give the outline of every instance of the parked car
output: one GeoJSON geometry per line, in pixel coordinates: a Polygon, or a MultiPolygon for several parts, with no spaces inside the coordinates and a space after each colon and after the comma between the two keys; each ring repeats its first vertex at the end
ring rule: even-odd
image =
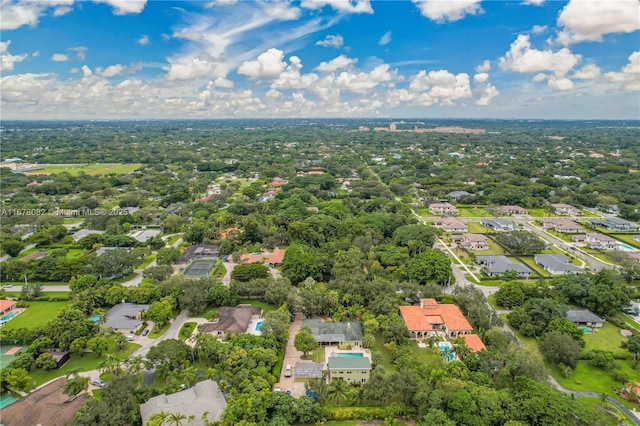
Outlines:
{"type": "Polygon", "coordinates": [[[126,337],[127,341],[133,341],[135,338],[135,336],[133,335],[127,335],[126,337]]]}
{"type": "Polygon", "coordinates": [[[147,336],[149,333],[149,329],[145,329],[142,333],[142,336],[147,336]]]}
{"type": "Polygon", "coordinates": [[[285,371],[284,376],[287,377],[291,377],[292,375],[292,366],[291,364],[287,364],[285,368],[285,371]]]}
{"type": "Polygon", "coordinates": [[[104,387],[106,383],[103,380],[99,379],[95,379],[97,380],[92,380],[91,383],[92,384],[98,387],[104,387]]]}
{"type": "Polygon", "coordinates": [[[14,286],[11,284],[6,284],[1,287],[3,288],[11,288],[14,286]]]}

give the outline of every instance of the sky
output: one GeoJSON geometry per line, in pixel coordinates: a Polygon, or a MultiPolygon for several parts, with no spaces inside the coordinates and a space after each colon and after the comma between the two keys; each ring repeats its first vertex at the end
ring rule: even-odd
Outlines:
{"type": "Polygon", "coordinates": [[[347,0],[247,1],[238,0],[186,1],[118,0],[0,0],[0,116],[4,119],[82,119],[350,117],[573,119],[640,119],[640,0],[500,0],[394,0],[389,1],[347,0]]]}

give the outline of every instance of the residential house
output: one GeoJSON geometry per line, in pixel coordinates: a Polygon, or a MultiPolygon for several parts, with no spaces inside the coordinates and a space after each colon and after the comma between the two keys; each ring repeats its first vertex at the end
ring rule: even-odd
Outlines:
{"type": "Polygon", "coordinates": [[[450,198],[456,201],[460,198],[465,197],[471,196],[472,194],[466,191],[452,191],[447,194],[447,196],[450,198]]]}
{"type": "Polygon", "coordinates": [[[452,218],[446,218],[442,219],[434,219],[434,226],[439,227],[446,232],[468,232],[468,227],[466,223],[460,220],[452,218]]]}
{"type": "Polygon", "coordinates": [[[201,244],[190,246],[181,256],[178,261],[178,264],[185,264],[191,261],[196,259],[211,258],[217,258],[219,255],[219,245],[210,245],[201,244]]]}
{"type": "Polygon", "coordinates": [[[447,216],[457,216],[459,213],[456,207],[447,202],[434,202],[429,204],[428,208],[430,213],[434,215],[447,216]]]}
{"type": "Polygon", "coordinates": [[[0,315],[3,315],[9,312],[14,309],[17,303],[16,301],[4,299],[0,299],[0,315]]]}
{"type": "MultiPolygon", "coordinates": [[[[348,383],[356,383],[365,384],[369,379],[372,368],[370,359],[366,356],[341,356],[339,354],[336,356],[330,356],[327,363],[328,371],[328,378],[329,382],[339,379],[343,380],[348,383]]],[[[353,354],[345,354],[349,355],[353,354]]]]}
{"type": "Polygon", "coordinates": [[[476,334],[465,334],[460,336],[465,342],[471,353],[476,353],[486,349],[486,348],[480,337],[476,334]]]}
{"type": "Polygon", "coordinates": [[[543,219],[542,224],[544,229],[552,229],[560,233],[579,233],[585,231],[580,225],[573,221],[568,219],[543,219]]]}
{"type": "Polygon", "coordinates": [[[48,353],[51,355],[56,362],[56,368],[61,368],[70,358],[70,352],[66,351],[65,352],[57,351],[50,351],[46,353],[48,353]]]}
{"type": "Polygon", "coordinates": [[[640,242],[640,235],[635,235],[634,237],[634,241],[636,241],[640,242]]]}
{"type": "Polygon", "coordinates": [[[77,231],[72,234],[73,241],[76,242],[85,237],[89,235],[100,235],[104,233],[104,231],[98,230],[94,230],[82,229],[77,231]]]}
{"type": "Polygon", "coordinates": [[[535,254],[534,257],[535,263],[542,267],[546,271],[554,275],[563,274],[579,274],[584,272],[581,267],[571,264],[568,257],[562,254],[535,254]]]}
{"type": "Polygon", "coordinates": [[[498,218],[492,219],[483,219],[480,223],[484,226],[498,232],[508,232],[513,231],[518,229],[517,225],[512,221],[508,219],[498,218]]]}
{"type": "Polygon", "coordinates": [[[362,327],[360,322],[323,322],[319,319],[307,319],[303,321],[303,325],[309,327],[313,336],[317,340],[320,345],[329,345],[333,344],[344,345],[360,346],[363,336],[362,327]]]}
{"type": "Polygon", "coordinates": [[[499,206],[495,209],[501,214],[504,215],[527,215],[529,214],[527,210],[519,206],[505,205],[501,206],[499,206]]]}
{"type": "Polygon", "coordinates": [[[639,224],[635,223],[625,220],[617,218],[599,218],[595,219],[589,219],[588,222],[595,226],[603,227],[610,231],[617,231],[622,232],[637,231],[639,228],[639,224]]]}
{"type": "Polygon", "coordinates": [[[566,319],[576,324],[577,326],[582,327],[600,328],[606,320],[599,317],[590,311],[586,309],[579,310],[568,310],[566,315],[566,319]]]}
{"type": "Polygon", "coordinates": [[[253,318],[261,318],[262,308],[255,308],[250,305],[240,305],[236,307],[222,307],[218,308],[219,317],[212,322],[202,324],[198,330],[202,333],[211,333],[215,335],[220,339],[225,338],[227,334],[239,334],[246,333],[253,318]]]}
{"type": "Polygon", "coordinates": [[[420,306],[399,306],[400,313],[410,333],[412,339],[422,340],[434,335],[441,335],[453,338],[463,335],[472,333],[473,328],[464,316],[457,305],[451,304],[440,304],[434,299],[420,299],[420,306]]]}
{"type": "Polygon", "coordinates": [[[147,423],[153,414],[162,412],[162,411],[185,416],[185,418],[190,418],[189,425],[198,426],[204,426],[220,420],[227,405],[226,400],[215,381],[209,379],[196,383],[194,386],[176,393],[159,395],[151,398],[144,403],[140,404],[140,411],[143,425],[147,423]]]}
{"type": "Polygon", "coordinates": [[[619,248],[620,243],[619,241],[609,236],[597,233],[586,234],[585,241],[588,247],[594,249],[607,250],[611,250],[619,248]]]}
{"type": "Polygon", "coordinates": [[[459,245],[465,249],[470,250],[488,250],[489,246],[487,238],[481,234],[474,234],[466,233],[462,235],[462,239],[459,245]]]}
{"type": "Polygon", "coordinates": [[[39,425],[46,426],[65,425],[72,421],[75,414],[84,404],[89,397],[85,394],[70,396],[64,393],[64,389],[67,379],[62,377],[53,381],[34,391],[10,405],[3,407],[1,411],[2,423],[5,426],[12,426],[39,425]]]}
{"type": "Polygon", "coordinates": [[[623,308],[623,312],[630,315],[640,315],[640,301],[635,301],[637,302],[631,302],[631,304],[627,307],[623,308]]]}
{"type": "Polygon", "coordinates": [[[324,377],[324,371],[327,369],[325,363],[319,362],[302,362],[298,361],[295,365],[294,371],[295,379],[318,379],[324,377]]]}
{"type": "Polygon", "coordinates": [[[241,255],[241,262],[246,264],[257,263],[266,263],[272,266],[277,266],[282,265],[284,256],[286,252],[286,249],[274,248],[273,252],[268,251],[246,254],[241,255]]]}
{"type": "Polygon", "coordinates": [[[105,315],[106,320],[104,326],[113,328],[115,330],[120,330],[128,331],[138,329],[142,322],[143,313],[147,311],[150,306],[147,304],[121,303],[112,307],[105,315]]]}
{"type": "Polygon", "coordinates": [[[510,259],[503,255],[490,255],[484,256],[476,256],[476,261],[487,268],[486,272],[488,276],[493,277],[500,276],[508,271],[512,271],[516,272],[519,278],[526,278],[530,277],[532,272],[529,268],[522,264],[512,262],[510,259]]]}
{"type": "Polygon", "coordinates": [[[158,229],[145,229],[141,230],[131,231],[128,235],[133,238],[140,242],[145,243],[150,239],[162,233],[162,231],[158,229]]]}
{"type": "Polygon", "coordinates": [[[558,215],[571,216],[577,216],[582,215],[582,212],[577,208],[573,206],[567,204],[563,204],[559,203],[561,204],[551,204],[551,206],[555,208],[555,213],[558,215]]]}

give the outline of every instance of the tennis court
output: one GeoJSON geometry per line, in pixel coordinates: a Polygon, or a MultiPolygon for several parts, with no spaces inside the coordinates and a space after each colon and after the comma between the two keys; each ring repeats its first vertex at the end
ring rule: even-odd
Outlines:
{"type": "Polygon", "coordinates": [[[208,277],[216,263],[217,259],[213,258],[211,259],[201,259],[192,261],[186,268],[183,273],[184,276],[188,278],[197,278],[208,277]]]}
{"type": "Polygon", "coordinates": [[[4,345],[4,344],[0,346],[0,369],[4,369],[15,357],[17,355],[21,352],[26,349],[25,347],[12,345],[4,345]]]}

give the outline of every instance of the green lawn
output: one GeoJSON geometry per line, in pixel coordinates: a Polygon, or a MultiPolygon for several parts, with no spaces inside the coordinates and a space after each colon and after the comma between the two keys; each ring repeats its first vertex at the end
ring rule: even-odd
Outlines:
{"type": "Polygon", "coordinates": [[[376,350],[382,353],[383,357],[383,365],[386,372],[392,372],[396,371],[396,364],[393,363],[392,354],[388,349],[384,347],[384,340],[381,334],[377,333],[376,335],[375,344],[372,350],[376,350]]]}
{"type": "MultiPolygon", "coordinates": [[[[29,373],[36,382],[36,385],[40,385],[49,381],[55,378],[63,376],[74,370],[80,372],[93,370],[98,368],[105,358],[105,354],[100,359],[94,353],[86,353],[83,357],[73,354],[68,362],[59,369],[46,371],[41,369],[37,369],[33,370],[29,373]]],[[[141,345],[129,342],[124,352],[118,352],[115,347],[115,343],[110,338],[110,347],[108,353],[112,353],[116,355],[118,359],[123,360],[130,354],[140,347],[141,345]]]]}
{"type": "Polygon", "coordinates": [[[457,205],[456,208],[458,209],[460,217],[477,217],[482,218],[491,216],[487,212],[485,208],[481,206],[463,205],[457,205]]]}
{"type": "Polygon", "coordinates": [[[524,263],[526,266],[542,275],[544,277],[550,277],[551,275],[550,273],[546,271],[538,265],[535,262],[534,258],[530,256],[521,256],[520,258],[524,263]]]}
{"type": "Polygon", "coordinates": [[[576,399],[582,406],[588,409],[593,409],[597,412],[601,412],[602,414],[600,418],[604,423],[604,425],[611,426],[617,426],[619,423],[614,417],[607,413],[602,412],[603,406],[607,411],[616,413],[619,416],[626,417],[626,415],[620,411],[617,407],[612,404],[608,402],[603,402],[600,398],[586,397],[581,397],[576,399]]]}
{"type": "Polygon", "coordinates": [[[143,261],[137,268],[140,269],[144,269],[148,267],[156,258],[156,254],[152,254],[150,255],[145,257],[143,261]]]}
{"type": "Polygon", "coordinates": [[[182,237],[182,234],[177,234],[179,235],[174,235],[171,237],[166,239],[165,242],[167,245],[171,245],[175,243],[178,239],[182,237]]]}
{"type": "Polygon", "coordinates": [[[495,286],[500,287],[505,284],[505,281],[504,280],[496,279],[485,279],[487,280],[482,280],[478,283],[479,285],[488,286],[495,286]]]}
{"type": "Polygon", "coordinates": [[[502,247],[497,243],[491,239],[488,239],[489,249],[487,250],[481,250],[471,251],[476,255],[504,255],[505,253],[502,247]]]}
{"type": "Polygon", "coordinates": [[[428,208],[424,208],[417,211],[418,215],[422,217],[431,217],[429,218],[439,217],[430,213],[428,208]]]}
{"type": "Polygon", "coordinates": [[[470,222],[472,221],[468,222],[467,223],[469,233],[476,233],[483,234],[491,231],[490,230],[490,229],[485,227],[478,222],[470,222]]]}
{"type": "Polygon", "coordinates": [[[69,250],[66,255],[67,260],[68,259],[72,259],[79,258],[85,255],[86,251],[83,249],[69,249],[69,250]]]}
{"type": "Polygon", "coordinates": [[[311,356],[313,362],[325,362],[325,347],[323,346],[319,346],[312,352],[311,356]]]}
{"type": "Polygon", "coordinates": [[[621,329],[608,322],[603,324],[603,327],[597,328],[595,333],[584,334],[585,346],[584,350],[587,351],[594,349],[605,349],[614,352],[617,356],[624,357],[628,357],[630,356],[629,352],[619,346],[628,339],[620,334],[620,330],[621,329]]]}
{"type": "Polygon", "coordinates": [[[619,240],[627,244],[636,248],[640,249],[640,242],[634,240],[634,236],[639,234],[638,233],[639,232],[628,234],[613,233],[609,233],[610,236],[619,240]]]}
{"type": "Polygon", "coordinates": [[[167,331],[170,326],[169,322],[161,328],[159,328],[156,326],[154,326],[147,336],[147,337],[151,339],[155,339],[161,336],[167,331]]]}
{"type": "Polygon", "coordinates": [[[73,176],[76,176],[83,172],[89,175],[108,174],[127,174],[143,166],[140,164],[102,163],[104,164],[96,163],[98,164],[85,164],[63,165],[44,165],[39,169],[32,172],[25,173],[25,175],[50,174],[56,174],[66,172],[73,176]]]}
{"type": "Polygon", "coordinates": [[[185,322],[179,332],[179,339],[184,340],[190,337],[197,325],[197,323],[193,322],[185,322]]]}
{"type": "Polygon", "coordinates": [[[46,251],[39,248],[30,248],[32,249],[25,250],[21,252],[14,258],[11,259],[21,259],[35,252],[40,251],[46,251]]]}
{"type": "Polygon", "coordinates": [[[44,326],[62,310],[68,303],[67,301],[47,302],[49,301],[29,301],[29,308],[5,324],[4,330],[9,330],[21,328],[32,328],[44,326]]]}

